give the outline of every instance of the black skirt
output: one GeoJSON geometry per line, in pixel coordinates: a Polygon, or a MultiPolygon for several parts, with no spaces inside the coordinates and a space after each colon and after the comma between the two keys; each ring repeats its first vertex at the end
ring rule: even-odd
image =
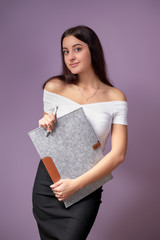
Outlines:
{"type": "Polygon", "coordinates": [[[42,161],[40,162],[37,172],[33,189],[33,213],[37,223],[41,239],[42,240],[85,240],[87,237],[95,220],[101,201],[102,188],[100,188],[94,192],[68,208],[65,208],[64,203],[59,201],[54,195],[50,187],[52,181],[42,161]]]}

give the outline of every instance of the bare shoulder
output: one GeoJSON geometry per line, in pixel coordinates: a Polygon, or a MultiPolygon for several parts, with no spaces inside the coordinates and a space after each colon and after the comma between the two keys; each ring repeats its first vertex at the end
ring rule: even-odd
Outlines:
{"type": "Polygon", "coordinates": [[[64,89],[66,85],[63,81],[58,78],[52,78],[54,79],[50,79],[46,84],[44,89],[50,92],[56,93],[60,93],[63,89],[64,91],[64,89]]]}
{"type": "Polygon", "coordinates": [[[111,101],[127,101],[127,99],[125,95],[120,89],[113,87],[109,87],[108,92],[109,97],[111,101]]]}

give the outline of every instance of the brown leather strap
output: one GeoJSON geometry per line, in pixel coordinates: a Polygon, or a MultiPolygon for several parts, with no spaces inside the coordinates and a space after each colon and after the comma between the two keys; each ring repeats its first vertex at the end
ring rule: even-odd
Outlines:
{"type": "Polygon", "coordinates": [[[92,146],[94,150],[95,150],[102,145],[101,144],[98,140],[97,143],[92,146]]]}
{"type": "Polygon", "coordinates": [[[60,178],[61,178],[59,173],[54,163],[54,162],[51,157],[46,157],[42,159],[43,162],[53,182],[54,183],[60,180],[60,178]]]}

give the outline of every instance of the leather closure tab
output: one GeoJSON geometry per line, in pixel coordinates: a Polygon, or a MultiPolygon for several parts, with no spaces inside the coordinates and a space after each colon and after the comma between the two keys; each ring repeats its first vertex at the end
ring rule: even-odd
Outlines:
{"type": "Polygon", "coordinates": [[[43,163],[45,166],[48,172],[48,173],[50,176],[53,182],[54,183],[60,180],[60,178],[61,178],[57,168],[56,167],[51,157],[46,157],[42,159],[43,163]]]}
{"type": "Polygon", "coordinates": [[[97,143],[92,146],[94,150],[95,150],[101,146],[101,144],[98,140],[97,143]]]}

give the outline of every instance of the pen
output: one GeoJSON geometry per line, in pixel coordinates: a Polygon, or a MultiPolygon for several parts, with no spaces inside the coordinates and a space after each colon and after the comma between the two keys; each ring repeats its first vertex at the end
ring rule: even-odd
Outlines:
{"type": "MultiPolygon", "coordinates": [[[[56,118],[56,116],[58,108],[58,106],[56,105],[53,113],[56,118]]],[[[48,131],[47,129],[46,136],[47,137],[48,137],[50,133],[49,129],[48,131]]]]}

